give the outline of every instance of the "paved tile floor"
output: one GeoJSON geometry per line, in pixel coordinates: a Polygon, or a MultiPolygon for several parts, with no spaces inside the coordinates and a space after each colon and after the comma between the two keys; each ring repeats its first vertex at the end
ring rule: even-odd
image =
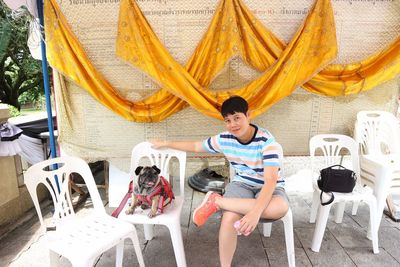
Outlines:
{"type": "MultiPolygon", "coordinates": [[[[287,189],[293,213],[296,262],[296,266],[400,266],[400,223],[395,223],[384,215],[379,232],[379,240],[380,254],[372,254],[372,242],[366,238],[367,227],[369,215],[367,206],[361,204],[357,215],[352,217],[350,204],[347,205],[343,223],[336,225],[331,214],[327,227],[320,252],[316,253],[309,250],[315,225],[308,223],[308,219],[312,192],[305,182],[300,182],[300,175],[293,175],[287,182],[287,189]]],[[[191,223],[191,214],[194,209],[202,200],[204,194],[194,191],[187,187],[185,196],[186,201],[181,221],[186,257],[188,266],[219,266],[218,259],[218,234],[220,214],[213,215],[204,227],[198,228],[191,223]]],[[[0,266],[49,266],[48,251],[43,237],[39,231],[39,225],[36,214],[31,218],[4,237],[0,242],[0,266]]],[[[280,221],[273,224],[271,237],[263,237],[261,227],[248,237],[239,236],[237,249],[232,266],[287,266],[287,261],[283,229],[283,225],[280,221]]],[[[137,226],[146,266],[163,267],[176,266],[173,250],[168,230],[161,226],[155,227],[156,238],[145,243],[143,236],[143,227],[137,226]]],[[[124,266],[138,266],[132,245],[128,243],[125,245],[124,266]]],[[[96,266],[114,266],[115,250],[109,250],[98,259],[96,266]]],[[[84,207],[79,211],[80,215],[90,208],[90,197],[84,207]]],[[[71,266],[67,260],[62,260],[62,266],[71,266]]],[[[49,216],[51,208],[47,208],[49,216]]]]}

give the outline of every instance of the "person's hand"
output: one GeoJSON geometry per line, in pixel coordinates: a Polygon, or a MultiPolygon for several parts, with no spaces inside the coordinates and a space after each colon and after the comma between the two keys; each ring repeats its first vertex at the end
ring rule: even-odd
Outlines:
{"type": "Polygon", "coordinates": [[[240,225],[238,228],[238,232],[239,232],[244,235],[247,236],[252,232],[255,230],[259,221],[260,217],[259,215],[252,211],[249,211],[240,221],[240,225]]]}
{"type": "Polygon", "coordinates": [[[153,148],[156,149],[162,148],[167,146],[167,142],[164,140],[150,140],[149,142],[151,143],[153,148]]]}

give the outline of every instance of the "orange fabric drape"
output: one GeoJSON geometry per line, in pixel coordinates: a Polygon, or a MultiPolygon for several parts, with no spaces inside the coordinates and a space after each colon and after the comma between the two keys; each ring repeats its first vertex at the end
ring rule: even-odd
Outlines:
{"type": "Polygon", "coordinates": [[[150,75],[162,85],[161,89],[151,96],[141,101],[134,102],[124,99],[104,78],[93,66],[76,38],[70,29],[55,0],[49,0],[45,5],[47,46],[50,64],[90,93],[101,103],[127,119],[139,122],[159,121],[184,108],[188,105],[209,116],[220,118],[218,109],[222,102],[231,94],[240,94],[248,100],[254,116],[259,115],[279,100],[291,94],[296,87],[303,84],[306,89],[312,92],[334,96],[355,93],[369,89],[382,82],[390,79],[400,72],[399,63],[400,39],[387,49],[358,64],[340,65],[330,65],[318,73],[336,54],[336,42],[334,21],[330,0],[317,0],[314,7],[287,47],[261,24],[240,0],[222,0],[219,5],[208,29],[185,67],[176,62],[157,38],[138,6],[133,0],[121,0],[117,42],[117,55],[150,75]],[[260,77],[242,88],[220,92],[212,92],[206,87],[234,54],[240,54],[247,63],[259,71],[265,71],[260,77]]]}
{"type": "MultiPolygon", "coordinates": [[[[332,8],[329,0],[318,0],[303,24],[296,33],[291,42],[279,55],[278,60],[274,60],[274,55],[278,55],[280,44],[251,13],[240,0],[230,0],[222,1],[216,10],[215,15],[205,35],[185,68],[176,62],[157,38],[135,1],[129,0],[122,0],[120,8],[119,27],[120,31],[117,40],[117,55],[147,73],[159,82],[163,87],[157,94],[166,95],[173,94],[189,104],[199,111],[215,118],[220,118],[218,108],[229,95],[234,94],[240,95],[248,100],[253,116],[257,116],[281,99],[291,94],[296,87],[302,84],[314,75],[321,67],[325,65],[336,56],[336,34],[332,8]],[[265,69],[272,64],[260,77],[242,88],[223,92],[213,92],[205,88],[231,57],[236,54],[240,54],[248,64],[258,69],[265,69]],[[265,47],[271,47],[271,54],[263,53],[265,47]]],[[[152,95],[147,100],[151,102],[152,95]]]]}

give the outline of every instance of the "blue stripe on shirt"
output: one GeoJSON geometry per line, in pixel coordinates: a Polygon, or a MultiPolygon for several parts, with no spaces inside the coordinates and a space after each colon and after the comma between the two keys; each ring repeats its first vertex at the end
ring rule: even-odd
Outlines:
{"type": "Polygon", "coordinates": [[[224,149],[223,151],[226,156],[231,157],[241,157],[245,158],[249,160],[256,160],[260,159],[260,155],[259,153],[255,153],[251,151],[250,152],[246,152],[237,150],[228,149],[224,149]]]}
{"type": "Polygon", "coordinates": [[[228,134],[220,134],[220,138],[225,139],[235,139],[236,141],[236,137],[232,136],[234,135],[228,134]]]}
{"type": "Polygon", "coordinates": [[[250,177],[241,175],[237,175],[240,177],[246,180],[248,180],[255,183],[260,184],[264,184],[264,181],[262,180],[257,179],[250,177]]]}
{"type": "Polygon", "coordinates": [[[271,159],[276,158],[277,159],[280,157],[276,154],[270,154],[266,155],[263,155],[263,159],[265,160],[266,159],[271,159]]]}
{"type": "Polygon", "coordinates": [[[263,166],[266,167],[278,167],[280,166],[279,162],[264,162],[263,166]]]}
{"type": "Polygon", "coordinates": [[[211,143],[211,138],[208,138],[207,142],[209,146],[209,148],[215,152],[216,153],[218,153],[218,151],[214,149],[211,143]]]}

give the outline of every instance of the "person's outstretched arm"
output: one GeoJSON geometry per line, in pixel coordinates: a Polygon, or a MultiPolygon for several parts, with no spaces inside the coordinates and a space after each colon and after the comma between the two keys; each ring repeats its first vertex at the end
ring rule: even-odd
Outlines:
{"type": "Polygon", "coordinates": [[[170,148],[184,151],[189,152],[207,152],[204,148],[201,141],[177,141],[157,140],[152,140],[150,141],[153,145],[153,147],[157,149],[162,148],[170,148]]]}

